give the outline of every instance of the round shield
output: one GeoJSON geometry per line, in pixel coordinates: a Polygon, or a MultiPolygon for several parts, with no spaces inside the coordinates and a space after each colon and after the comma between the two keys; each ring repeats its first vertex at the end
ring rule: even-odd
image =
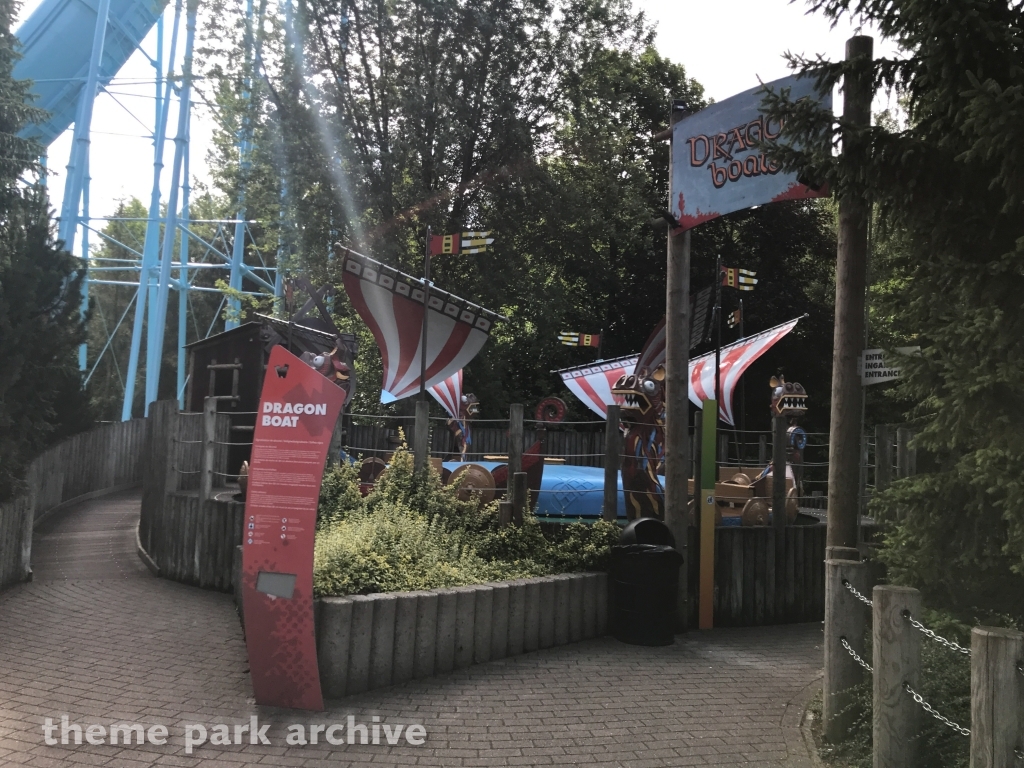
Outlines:
{"type": "Polygon", "coordinates": [[[361,483],[374,483],[383,472],[387,466],[383,460],[377,457],[370,457],[363,460],[359,470],[359,478],[361,483]]]}
{"type": "Polygon", "coordinates": [[[746,502],[741,513],[741,524],[744,526],[767,525],[769,517],[769,510],[768,505],[764,499],[756,498],[752,498],[746,502]]]}
{"type": "Polygon", "coordinates": [[[478,464],[469,463],[456,468],[451,474],[448,480],[448,484],[455,484],[463,477],[458,493],[459,500],[467,501],[476,496],[483,505],[495,499],[495,484],[494,479],[489,470],[478,464]]]}

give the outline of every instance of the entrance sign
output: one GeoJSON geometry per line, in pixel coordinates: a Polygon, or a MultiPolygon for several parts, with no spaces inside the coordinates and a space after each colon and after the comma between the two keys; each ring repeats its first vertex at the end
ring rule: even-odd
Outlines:
{"type": "Polygon", "coordinates": [[[333,430],[345,400],[345,391],[280,345],[271,350],[257,414],[243,528],[243,601],[246,629],[246,641],[254,693],[258,704],[310,710],[324,709],[318,670],[313,608],[313,561],[317,506],[324,465],[333,430]]]}
{"type": "Polygon", "coordinates": [[[672,213],[684,231],[704,222],[735,211],[772,202],[825,196],[828,189],[813,189],[798,181],[796,173],[783,173],[775,162],[767,159],[755,145],[762,140],[775,140],[782,132],[782,123],[759,112],[765,88],[773,90],[788,89],[790,101],[808,98],[818,100],[823,108],[832,110],[831,93],[821,96],[815,91],[813,79],[794,75],[752,89],[710,106],[673,125],[670,201],[672,213]]]}
{"type": "Polygon", "coordinates": [[[860,361],[860,370],[862,386],[866,386],[896,380],[901,377],[901,370],[898,363],[900,358],[921,352],[919,346],[896,348],[895,355],[891,352],[881,349],[869,349],[863,351],[860,361]]]}

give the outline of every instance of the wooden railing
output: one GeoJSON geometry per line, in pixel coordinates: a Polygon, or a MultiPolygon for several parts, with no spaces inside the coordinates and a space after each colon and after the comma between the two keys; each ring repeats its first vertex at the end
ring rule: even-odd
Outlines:
{"type": "Polygon", "coordinates": [[[138,420],[103,425],[70,438],[47,450],[30,464],[26,476],[26,494],[0,504],[0,588],[31,578],[32,531],[48,514],[70,503],[93,496],[139,485],[142,481],[142,455],[147,433],[147,420],[138,420]]]}

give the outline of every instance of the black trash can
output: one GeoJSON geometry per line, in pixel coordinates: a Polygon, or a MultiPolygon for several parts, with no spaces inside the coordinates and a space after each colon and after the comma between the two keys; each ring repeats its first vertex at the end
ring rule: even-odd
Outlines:
{"type": "Polygon", "coordinates": [[[683,562],[683,556],[674,548],[674,538],[666,525],[655,518],[642,518],[631,523],[625,528],[620,538],[620,544],[612,547],[610,572],[612,633],[619,640],[628,644],[650,646],[670,645],[674,640],[679,569],[683,562]]]}

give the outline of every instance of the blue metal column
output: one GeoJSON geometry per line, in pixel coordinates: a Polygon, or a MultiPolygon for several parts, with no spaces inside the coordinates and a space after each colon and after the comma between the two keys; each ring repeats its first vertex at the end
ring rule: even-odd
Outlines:
{"type": "Polygon", "coordinates": [[[189,278],[188,270],[189,254],[189,237],[188,232],[190,217],[189,146],[190,135],[186,135],[182,191],[182,206],[180,218],[181,230],[179,252],[180,266],[178,284],[178,343],[176,389],[180,410],[185,408],[186,363],[187,321],[189,278]]]}
{"type": "Polygon", "coordinates": [[[174,258],[174,243],[177,230],[177,217],[178,195],[187,140],[190,111],[190,95],[192,79],[192,56],[196,22],[197,0],[189,0],[186,21],[186,36],[181,88],[179,94],[178,123],[175,141],[175,149],[160,259],[160,267],[157,298],[154,304],[155,311],[151,319],[150,334],[147,344],[152,349],[151,362],[147,363],[145,400],[147,407],[157,399],[158,393],[170,282],[171,265],[174,258]]]}
{"type": "MultiPolygon", "coordinates": [[[[86,223],[81,232],[81,241],[82,255],[85,265],[85,271],[81,289],[82,300],[80,315],[84,321],[88,311],[89,297],[89,221],[90,217],[89,206],[89,187],[91,179],[89,167],[90,157],[86,155],[85,160],[86,174],[82,194],[82,220],[86,223]]],[[[79,363],[79,370],[84,373],[87,369],[88,341],[86,340],[79,347],[78,353],[79,363]]]]}
{"type": "MultiPolygon", "coordinates": [[[[163,16],[157,21],[157,56],[154,64],[157,74],[154,138],[154,178],[151,196],[135,310],[122,413],[122,421],[131,419],[137,375],[151,271],[156,263],[160,218],[160,180],[163,164],[163,151],[171,84],[169,76],[165,85],[163,81],[163,16]]],[[[175,22],[172,38],[170,66],[173,66],[178,26],[182,7],[182,0],[177,0],[175,8],[175,22]]]]}
{"type": "Polygon", "coordinates": [[[72,247],[78,223],[79,209],[89,153],[91,121],[94,101],[99,85],[99,70],[102,57],[110,4],[110,0],[100,0],[94,30],[93,42],[85,86],[81,94],[76,115],[72,149],[67,170],[66,185],[63,198],[61,218],[57,237],[72,247]]]}
{"type": "MultiPolygon", "coordinates": [[[[234,234],[229,285],[232,289],[242,290],[242,264],[244,252],[246,205],[246,188],[250,164],[249,158],[252,140],[251,101],[251,86],[253,34],[253,0],[247,0],[246,9],[246,27],[244,45],[244,62],[242,104],[243,114],[239,144],[239,156],[240,176],[238,198],[238,209],[234,234]]],[[[229,301],[229,319],[225,324],[226,330],[237,327],[241,309],[239,300],[232,298],[229,301]]]]}

